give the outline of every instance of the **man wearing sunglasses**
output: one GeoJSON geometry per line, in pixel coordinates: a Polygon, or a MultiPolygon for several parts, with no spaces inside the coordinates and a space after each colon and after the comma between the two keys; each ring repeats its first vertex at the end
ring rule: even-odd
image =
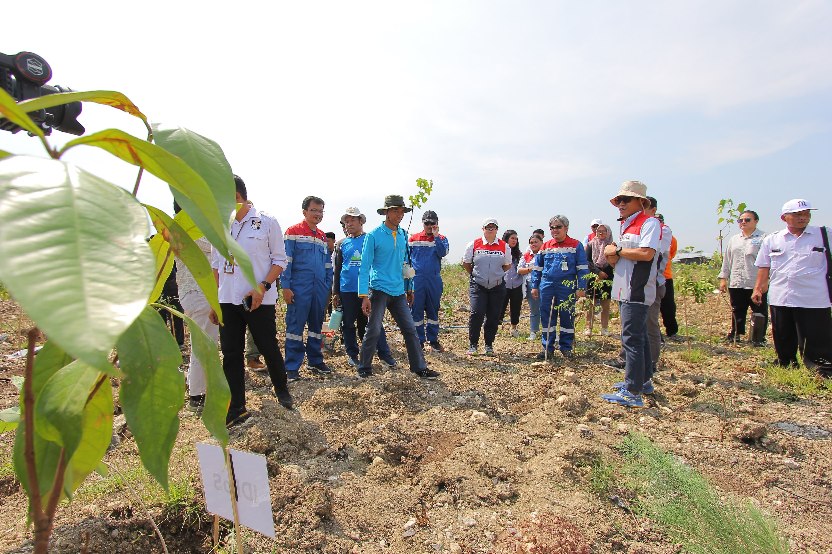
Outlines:
{"type": "Polygon", "coordinates": [[[604,253],[609,263],[614,266],[614,273],[612,298],[619,302],[622,331],[622,344],[625,355],[625,380],[614,385],[616,392],[603,395],[601,399],[628,407],[643,407],[642,393],[649,394],[653,393],[651,355],[649,345],[647,324],[649,308],[656,299],[658,253],[660,246],[661,227],[658,220],[643,211],[650,207],[646,185],[638,181],[625,181],[611,202],[618,210],[621,224],[619,240],[605,247],[604,253]]]}

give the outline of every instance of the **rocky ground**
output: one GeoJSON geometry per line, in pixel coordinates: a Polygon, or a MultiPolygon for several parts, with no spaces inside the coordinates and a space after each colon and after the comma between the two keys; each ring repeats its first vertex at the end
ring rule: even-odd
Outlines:
{"type": "MultiPolygon", "coordinates": [[[[832,395],[821,394],[799,397],[765,379],[764,369],[772,350],[702,341],[666,344],[655,393],[641,410],[627,410],[598,399],[621,375],[601,364],[619,348],[617,338],[579,335],[576,359],[534,362],[539,345],[501,330],[494,357],[466,357],[467,331],[449,328],[440,336],[449,351],[429,354],[429,365],[443,374],[438,381],[422,381],[405,370],[381,370],[368,380],[357,379],[340,351],[327,358],[336,374],[330,379],[307,378],[291,386],[297,409],[287,412],[276,403],[263,374],[248,373],[250,420],[231,431],[232,447],[266,455],[276,532],[274,541],[247,530],[241,537],[248,552],[398,553],[573,552],[673,553],[682,551],[659,527],[633,512],[617,495],[597,494],[591,483],[591,468],[600,461],[616,462],[622,440],[629,432],[638,431],[703,474],[725,496],[749,500],[775,519],[794,552],[832,553],[832,395]],[[531,549],[534,533],[546,535],[557,549],[531,549]]],[[[212,517],[205,512],[194,443],[211,439],[199,421],[183,409],[180,434],[171,465],[172,494],[166,497],[141,468],[135,444],[123,429],[105,460],[110,469],[109,477],[90,476],[72,502],[59,507],[52,545],[53,552],[163,552],[150,520],[157,523],[169,552],[211,552],[212,517]]],[[[10,470],[12,435],[0,435],[0,548],[6,552],[31,552],[25,497],[10,470]]],[[[0,409],[17,403],[10,376],[22,374],[23,360],[6,357],[24,346],[27,323],[11,300],[0,302],[3,339],[0,346],[0,409]]],[[[726,303],[715,297],[690,309],[696,328],[718,334],[726,303]]],[[[443,325],[464,325],[468,317],[462,297],[442,315],[443,325]]],[[[235,552],[229,524],[220,525],[221,552],[235,552]]],[[[402,341],[393,341],[399,363],[407,363],[402,341]]]]}

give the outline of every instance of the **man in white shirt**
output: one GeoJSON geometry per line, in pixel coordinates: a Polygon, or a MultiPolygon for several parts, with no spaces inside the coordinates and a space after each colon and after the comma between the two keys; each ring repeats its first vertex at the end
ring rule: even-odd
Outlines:
{"type": "Polygon", "coordinates": [[[768,292],[775,349],[781,366],[797,365],[797,353],[799,349],[806,367],[817,370],[824,378],[832,376],[832,293],[827,282],[829,239],[824,240],[821,232],[825,229],[827,236],[831,231],[827,228],[809,226],[812,208],[810,203],[803,199],[794,199],[785,203],[781,210],[781,218],[786,224],[787,228],[767,236],[763,240],[756,262],[759,269],[752,295],[752,302],[760,303],[764,293],[768,292]]]}
{"type": "MultiPolygon", "coordinates": [[[[277,291],[273,284],[287,266],[287,260],[282,231],[276,219],[256,209],[247,199],[247,192],[243,180],[235,174],[236,200],[240,207],[231,226],[231,235],[249,255],[258,284],[253,290],[234,259],[226,260],[212,248],[212,267],[219,287],[218,294],[224,322],[219,333],[223,359],[223,369],[232,395],[226,422],[229,427],[249,418],[245,402],[244,355],[246,326],[250,329],[256,346],[264,358],[279,403],[287,409],[292,408],[293,400],[288,391],[285,364],[276,339],[275,304],[277,300],[277,291]]],[[[211,319],[215,324],[219,321],[212,309],[211,319]]]]}

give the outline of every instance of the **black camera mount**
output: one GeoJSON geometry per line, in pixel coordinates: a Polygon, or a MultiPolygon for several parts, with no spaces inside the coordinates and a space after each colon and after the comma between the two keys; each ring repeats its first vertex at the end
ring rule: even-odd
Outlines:
{"type": "MultiPolygon", "coordinates": [[[[30,52],[21,52],[13,56],[0,53],[0,86],[18,102],[60,92],[73,92],[69,88],[45,85],[53,77],[51,68],[44,58],[30,52]]],[[[66,133],[82,136],[86,129],[76,120],[82,110],[81,102],[72,102],[29,113],[29,117],[42,128],[45,134],[49,134],[53,128],[66,133]]],[[[4,118],[0,118],[0,129],[16,133],[22,129],[4,118]]]]}

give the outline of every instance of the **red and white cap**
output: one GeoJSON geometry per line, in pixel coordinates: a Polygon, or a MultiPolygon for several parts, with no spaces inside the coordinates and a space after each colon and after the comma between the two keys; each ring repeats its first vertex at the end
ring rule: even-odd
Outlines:
{"type": "Polygon", "coordinates": [[[801,199],[793,199],[788,201],[782,206],[781,211],[781,215],[809,210],[815,210],[807,200],[801,199]]]}

